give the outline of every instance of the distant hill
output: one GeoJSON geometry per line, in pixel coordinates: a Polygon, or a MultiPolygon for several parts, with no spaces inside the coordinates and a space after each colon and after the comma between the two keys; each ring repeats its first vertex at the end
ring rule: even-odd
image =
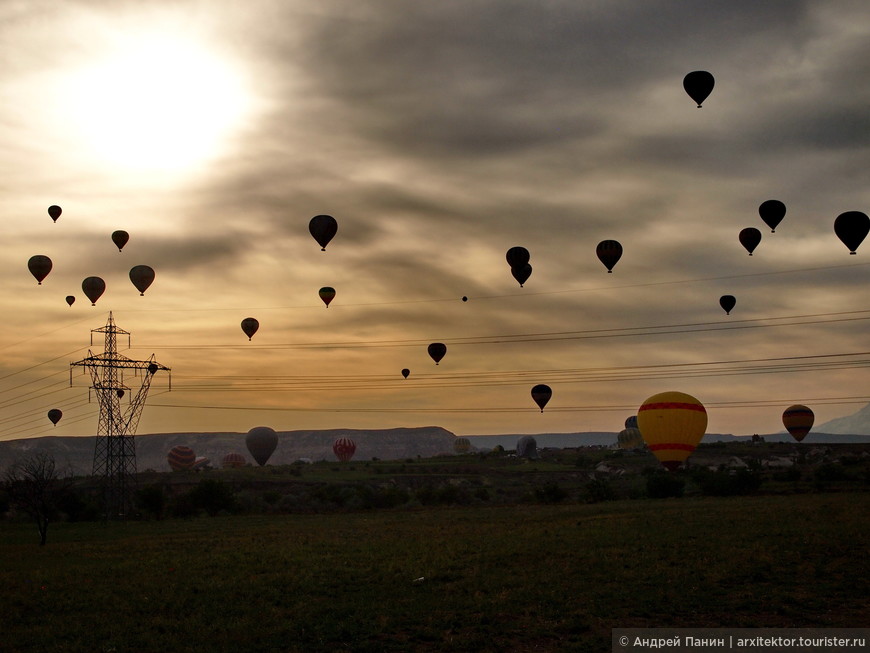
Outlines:
{"type": "Polygon", "coordinates": [[[866,435],[870,436],[870,402],[857,412],[849,416],[834,419],[818,425],[813,428],[823,433],[840,434],[851,434],[866,435]]]}
{"type": "MultiPolygon", "coordinates": [[[[440,427],[428,427],[369,430],[339,429],[315,431],[278,431],[278,445],[268,464],[280,465],[289,464],[301,458],[316,460],[335,460],[331,445],[340,437],[352,438],[357,447],[354,460],[399,459],[419,456],[428,457],[453,452],[454,434],[440,427]]],[[[197,456],[206,456],[216,467],[227,453],[238,452],[255,465],[245,445],[245,433],[175,433],[142,435],[136,436],[137,467],[140,472],[149,469],[168,472],[167,452],[176,445],[190,446],[197,456]]],[[[0,442],[0,471],[4,470],[17,459],[26,454],[43,451],[51,453],[59,465],[78,475],[86,475],[92,473],[95,437],[50,436],[0,442]]]]}

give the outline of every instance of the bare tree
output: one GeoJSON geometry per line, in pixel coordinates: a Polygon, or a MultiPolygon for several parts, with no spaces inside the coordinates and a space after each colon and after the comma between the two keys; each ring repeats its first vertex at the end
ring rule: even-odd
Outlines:
{"type": "Polygon", "coordinates": [[[38,452],[15,463],[5,472],[4,483],[13,506],[36,520],[41,546],[46,544],[49,521],[54,519],[57,514],[57,501],[60,495],[66,488],[61,478],[53,456],[44,452],[38,452]]]}

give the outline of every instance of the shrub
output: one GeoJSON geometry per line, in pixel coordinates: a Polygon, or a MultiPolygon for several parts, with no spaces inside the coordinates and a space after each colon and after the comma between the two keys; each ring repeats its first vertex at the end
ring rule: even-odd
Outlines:
{"type": "Polygon", "coordinates": [[[139,510],[147,517],[151,517],[159,520],[163,518],[166,505],[166,498],[163,487],[158,484],[152,484],[141,487],[136,494],[136,504],[139,510]]]}
{"type": "Polygon", "coordinates": [[[195,509],[204,511],[213,517],[221,512],[231,512],[235,506],[235,495],[231,487],[220,481],[211,479],[207,479],[200,482],[187,494],[195,509]]]}
{"type": "Polygon", "coordinates": [[[658,498],[681,497],[684,495],[685,482],[681,477],[669,472],[658,471],[648,475],[646,483],[647,495],[651,498],[658,498]]]}
{"type": "Polygon", "coordinates": [[[594,479],[585,486],[584,499],[589,503],[594,503],[611,500],[615,497],[611,484],[606,479],[594,479]]]}
{"type": "Polygon", "coordinates": [[[712,496],[726,496],[745,495],[757,491],[763,481],[758,473],[745,469],[741,469],[736,471],[726,470],[715,471],[705,470],[698,470],[693,475],[693,479],[701,489],[702,494],[712,496]]]}
{"type": "Polygon", "coordinates": [[[534,492],[536,500],[541,503],[554,504],[563,501],[568,495],[567,491],[554,482],[550,482],[539,488],[535,488],[534,492]]]}

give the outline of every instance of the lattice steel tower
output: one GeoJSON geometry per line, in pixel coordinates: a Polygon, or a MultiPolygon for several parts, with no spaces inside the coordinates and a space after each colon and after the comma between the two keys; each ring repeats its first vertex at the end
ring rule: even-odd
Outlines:
{"type": "Polygon", "coordinates": [[[91,330],[91,346],[94,333],[102,333],[105,337],[104,353],[94,354],[89,350],[87,358],[71,363],[70,382],[72,386],[72,367],[78,366],[88,368],[100,409],[93,465],[93,475],[102,477],[105,513],[105,519],[123,519],[132,514],[133,493],[136,469],[136,458],[134,437],[152,380],[158,370],[171,371],[166,367],[156,362],[153,355],[147,360],[133,360],[117,352],[117,335],[128,335],[128,345],[130,333],[116,327],[111,311],[105,327],[91,330]],[[124,369],[132,369],[136,375],[143,371],[141,386],[130,396],[127,408],[122,410],[122,398],[132,390],[124,382],[124,369]]]}

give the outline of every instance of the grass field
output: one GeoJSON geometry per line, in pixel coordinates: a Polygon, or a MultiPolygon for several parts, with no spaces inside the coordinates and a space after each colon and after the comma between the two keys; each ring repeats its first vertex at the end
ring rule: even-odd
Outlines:
{"type": "Polygon", "coordinates": [[[870,576],[870,493],[849,493],[621,501],[591,504],[441,507],[319,515],[237,516],[113,524],[56,523],[46,547],[36,547],[33,525],[0,523],[0,611],[6,623],[0,632],[0,651],[552,651],[610,650],[611,627],[700,626],[865,627],[870,619],[868,580],[870,576]]]}

